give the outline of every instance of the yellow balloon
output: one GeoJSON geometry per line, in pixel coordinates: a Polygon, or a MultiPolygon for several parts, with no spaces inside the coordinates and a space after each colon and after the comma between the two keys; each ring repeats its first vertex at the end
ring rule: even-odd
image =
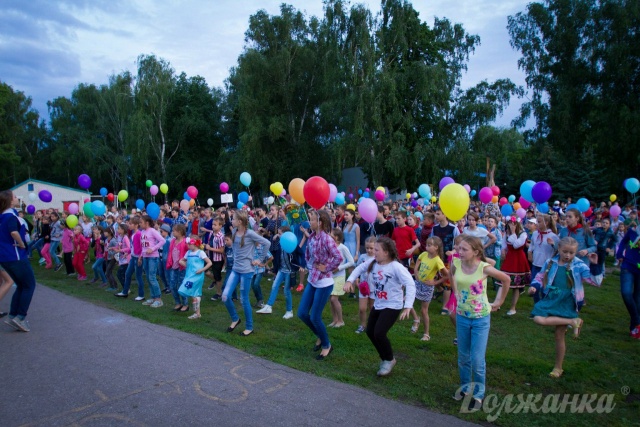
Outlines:
{"type": "Polygon", "coordinates": [[[432,202],[436,202],[437,201],[437,197],[436,196],[432,196],[431,199],[432,202]]]}
{"type": "Polygon", "coordinates": [[[610,197],[610,201],[612,202],[616,201],[617,197],[615,194],[612,194],[610,197]]]}
{"type": "Polygon", "coordinates": [[[168,191],[168,185],[165,183],[164,183],[160,185],[160,191],[164,194],[166,194],[168,191]]]}
{"type": "Polygon", "coordinates": [[[270,189],[274,195],[279,196],[282,192],[284,188],[281,182],[276,182],[272,184],[271,183],[270,189]]]}
{"type": "Polygon", "coordinates": [[[462,185],[455,183],[445,186],[440,194],[440,206],[446,217],[453,221],[457,221],[463,218],[467,213],[470,202],[469,195],[466,190],[462,185]]]}
{"type": "Polygon", "coordinates": [[[78,220],[77,216],[72,214],[67,216],[66,221],[67,226],[72,229],[76,226],[78,225],[78,220]]]}
{"type": "Polygon", "coordinates": [[[410,199],[411,198],[411,194],[409,193],[406,194],[406,199],[410,199]]]}
{"type": "Polygon", "coordinates": [[[348,204],[346,208],[346,209],[350,209],[354,211],[356,210],[355,205],[351,204],[348,204]]]}
{"type": "Polygon", "coordinates": [[[376,191],[383,191],[381,192],[385,193],[385,188],[381,186],[380,186],[376,188],[376,191]]]}
{"type": "Polygon", "coordinates": [[[119,202],[123,202],[127,200],[128,196],[128,192],[125,190],[120,190],[117,196],[119,202]]]}
{"type": "Polygon", "coordinates": [[[303,193],[303,189],[305,184],[304,180],[300,178],[294,178],[289,184],[288,188],[288,192],[295,201],[301,205],[305,203],[306,200],[303,193]]]}

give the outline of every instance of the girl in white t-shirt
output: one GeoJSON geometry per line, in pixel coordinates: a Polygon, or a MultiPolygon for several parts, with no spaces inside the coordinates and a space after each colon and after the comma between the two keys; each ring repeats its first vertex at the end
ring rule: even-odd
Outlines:
{"type": "MultiPolygon", "coordinates": [[[[367,310],[372,310],[375,297],[375,290],[372,283],[367,281],[367,274],[365,271],[357,280],[357,284],[359,288],[359,315],[360,325],[355,332],[359,334],[366,330],[367,310]]],[[[357,266],[364,264],[369,264],[374,258],[374,253],[376,240],[377,240],[375,236],[371,236],[366,239],[365,244],[364,244],[366,252],[358,258],[357,266]]]]}
{"type": "Polygon", "coordinates": [[[493,245],[497,240],[495,235],[485,228],[478,227],[479,215],[474,212],[470,212],[467,217],[467,226],[463,230],[462,234],[480,238],[481,242],[482,242],[485,249],[489,246],[493,245]]]}
{"type": "Polygon", "coordinates": [[[374,249],[374,260],[369,263],[360,265],[352,272],[344,286],[345,292],[351,292],[353,288],[353,282],[365,272],[368,282],[373,284],[375,291],[375,300],[373,309],[369,316],[366,332],[376,349],[381,359],[380,369],[377,373],[378,376],[385,376],[389,374],[396,363],[390,341],[387,337],[388,332],[398,318],[401,320],[406,319],[409,315],[415,299],[415,284],[411,275],[405,267],[397,261],[397,250],[394,241],[386,237],[382,237],[377,240],[374,249]],[[402,289],[406,289],[406,297],[402,289]]]}

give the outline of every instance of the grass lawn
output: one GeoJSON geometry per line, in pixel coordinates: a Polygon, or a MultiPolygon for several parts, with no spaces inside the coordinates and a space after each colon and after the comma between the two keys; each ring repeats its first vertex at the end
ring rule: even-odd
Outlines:
{"type": "MultiPolygon", "coordinates": [[[[380,395],[487,425],[487,413],[460,414],[460,403],[450,398],[458,387],[457,350],[453,344],[454,330],[447,316],[440,316],[441,303],[431,303],[431,342],[420,342],[423,328],[416,334],[410,334],[411,321],[397,322],[389,334],[398,362],[392,374],[386,378],[375,377],[380,359],[365,334],[354,334],[357,325],[357,300],[342,298],[346,327],[328,330],[335,350],[325,362],[317,362],[311,349],[316,339],[298,318],[284,320],[284,298],[281,290],[272,315],[254,314],[254,335],[247,339],[225,332],[230,320],[223,303],[210,301],[213,292],[204,290],[201,319],[197,321],[187,320],[187,314],[172,312],[173,301],[170,295],[163,295],[165,306],[159,309],[152,309],[132,300],[134,295],[127,299],[117,298],[94,285],[66,277],[63,273],[46,270],[34,261],[37,282],[78,298],[152,322],[226,343],[247,352],[299,370],[366,388],[380,395]]],[[[628,336],[628,315],[620,296],[618,275],[614,272],[608,276],[601,288],[586,287],[586,304],[581,313],[586,322],[579,341],[573,341],[569,331],[563,377],[554,380],[548,376],[554,364],[554,329],[535,325],[528,317],[533,301],[524,294],[518,303],[519,313],[512,317],[505,316],[511,293],[501,311],[493,315],[487,354],[487,396],[495,394],[502,403],[505,395],[542,394],[541,402],[550,394],[575,394],[614,395],[615,408],[608,414],[570,413],[569,409],[564,414],[522,413],[506,413],[505,408],[493,424],[503,426],[619,426],[640,425],[640,342],[628,336]],[[622,391],[625,386],[631,388],[627,396],[622,391]]],[[[272,283],[263,278],[262,287],[265,298],[269,295],[272,283]]],[[[294,314],[301,295],[294,292],[294,314]]],[[[327,304],[324,319],[329,324],[331,315],[327,304]]]]}

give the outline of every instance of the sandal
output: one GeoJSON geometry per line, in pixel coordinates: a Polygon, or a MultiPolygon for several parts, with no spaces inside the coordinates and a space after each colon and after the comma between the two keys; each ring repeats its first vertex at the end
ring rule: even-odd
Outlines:
{"type": "Polygon", "coordinates": [[[428,334],[424,334],[422,338],[421,337],[421,341],[430,341],[430,335],[428,334]]]}
{"type": "Polygon", "coordinates": [[[411,329],[411,333],[416,333],[418,330],[420,324],[420,320],[414,320],[411,329]]]}
{"type": "Polygon", "coordinates": [[[562,376],[563,372],[563,370],[562,369],[554,368],[549,375],[550,377],[555,378],[559,378],[562,376]]]}
{"type": "Polygon", "coordinates": [[[182,304],[179,304],[175,306],[173,310],[176,311],[180,311],[183,306],[182,304]]]}
{"type": "Polygon", "coordinates": [[[188,319],[193,320],[195,320],[201,318],[201,315],[197,313],[195,313],[190,316],[188,316],[188,319]]]}
{"type": "Polygon", "coordinates": [[[180,312],[188,312],[189,310],[189,306],[187,305],[185,305],[180,308],[180,312]]]}
{"type": "Polygon", "coordinates": [[[574,335],[574,339],[578,339],[580,335],[581,330],[584,322],[583,319],[578,318],[574,320],[573,329],[574,335]]]}

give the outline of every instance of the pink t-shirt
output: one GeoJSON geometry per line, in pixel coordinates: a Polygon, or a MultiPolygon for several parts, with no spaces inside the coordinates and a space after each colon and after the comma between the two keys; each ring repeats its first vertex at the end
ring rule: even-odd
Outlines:
{"type": "Polygon", "coordinates": [[[132,237],[132,241],[133,251],[132,255],[139,258],[142,252],[141,239],[141,231],[139,230],[138,229],[132,237]]]}
{"type": "Polygon", "coordinates": [[[72,230],[68,228],[64,228],[61,241],[62,247],[64,253],[69,253],[73,252],[74,248],[74,234],[72,230]]]}
{"type": "Polygon", "coordinates": [[[155,258],[159,257],[159,249],[163,247],[165,240],[159,232],[153,228],[150,227],[146,229],[141,231],[141,236],[142,258],[155,258]],[[148,249],[152,249],[149,254],[148,249]]]}

